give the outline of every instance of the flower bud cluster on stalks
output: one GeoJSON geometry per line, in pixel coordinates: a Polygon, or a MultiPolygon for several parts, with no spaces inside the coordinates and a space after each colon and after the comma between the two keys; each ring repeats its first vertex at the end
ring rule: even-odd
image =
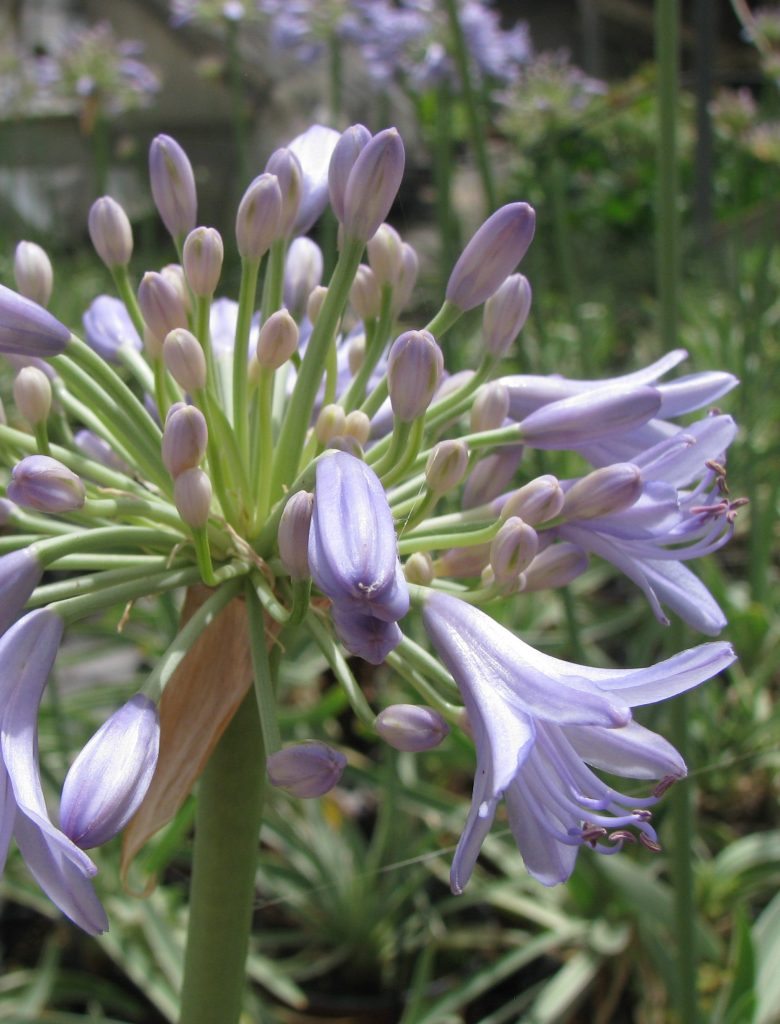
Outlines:
{"type": "MultiPolygon", "coordinates": [[[[180,806],[200,771],[218,762],[220,736],[247,713],[239,673],[225,652],[214,692],[191,690],[203,673],[185,659],[219,617],[236,608],[253,677],[255,739],[245,768],[296,797],[318,797],[350,775],[348,752],[279,729],[280,667],[292,630],[310,639],[367,730],[407,755],[445,744],[449,730],[465,730],[477,749],[473,799],[452,865],[452,891],[463,891],[501,800],[527,870],[546,886],[566,881],[580,849],[612,855],[630,840],[658,850],[650,809],[686,766],[668,741],[634,721],[632,709],[686,691],[729,667],[735,656],[728,642],[704,643],[650,667],[605,669],[567,663],[537,651],[493,618],[494,602],[523,602],[525,593],[565,586],[596,559],[606,560],[638,586],[659,622],[673,614],[710,637],[727,624],[715,599],[687,564],[728,542],[740,502],[729,497],[723,467],[737,426],[711,406],[738,383],[731,375],[712,371],[666,380],[687,353],[675,350],[645,369],[600,382],[500,372],[528,316],[532,288],[517,269],[534,236],[534,210],[524,201],[501,207],[486,220],[456,260],[441,307],[428,323],[399,324],[417,278],[417,255],[387,221],[405,167],[403,142],[394,127],[374,135],[358,124],[340,135],[318,125],[272,155],[240,200],[233,237],[197,223],[196,181],[184,149],[166,135],[152,142],[150,165],[153,198],[183,264],[130,279],[130,223],[113,199],[98,199],[90,216],[90,234],[116,281],[117,295],[96,297],[84,315],[85,341],[43,308],[46,261],[33,251],[19,256],[19,293],[0,287],[0,352],[39,362],[14,387],[20,427],[0,426],[6,477],[0,561],[2,761],[9,780],[2,834],[14,833],[36,879],[66,915],[90,933],[107,927],[92,884],[95,866],[81,848],[103,843],[129,822],[133,850],[166,821],[154,816],[156,778],[171,776],[170,757],[196,764],[172,801],[180,806]],[[63,631],[73,621],[150,596],[189,588],[200,601],[136,698],[115,713],[76,760],[66,781],[60,829],[49,819],[40,793],[34,736],[38,704],[63,631]],[[441,341],[465,311],[483,306],[481,355],[472,372],[449,375],[441,341]],[[387,666],[408,686],[409,704],[365,697],[353,674],[350,656],[387,666]],[[585,469],[577,479],[535,474],[532,450],[574,452],[585,469]],[[340,226],[338,253],[323,255],[304,235],[329,202],[340,226]],[[237,248],[242,268],[237,301],[221,295],[222,251],[237,248]],[[628,795],[601,780],[599,772],[659,783],[644,796],[628,795]],[[40,582],[45,569],[70,571],[54,590],[40,582]]],[[[258,821],[248,817],[249,855],[254,856],[258,821]]],[[[225,800],[208,805],[216,820],[229,809],[225,800]]],[[[229,867],[219,884],[239,885],[229,867]]],[[[241,845],[224,836],[224,855],[241,845]]]]}

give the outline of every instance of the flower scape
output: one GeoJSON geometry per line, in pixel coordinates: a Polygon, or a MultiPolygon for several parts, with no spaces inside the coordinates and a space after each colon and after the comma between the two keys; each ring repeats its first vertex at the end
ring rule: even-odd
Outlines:
{"type": "MultiPolygon", "coordinates": [[[[730,666],[735,656],[728,642],[707,642],[646,668],[590,668],[540,653],[491,616],[491,607],[571,583],[594,558],[607,560],[642,590],[656,618],[667,624],[667,610],[709,637],[727,624],[714,598],[685,563],[719,549],[731,536],[738,502],[729,499],[723,463],[737,428],[729,416],[707,409],[737,383],[730,374],[710,371],[664,380],[687,354],[674,350],[646,369],[603,381],[501,373],[501,365],[530,314],[531,288],[517,268],[533,239],[535,211],[523,201],[502,206],[483,223],[454,264],[439,312],[420,330],[397,326],[412,297],[419,265],[415,252],[386,221],[402,179],[405,147],[395,128],[373,135],[360,124],[340,134],[317,124],[272,155],[240,200],[234,231],[242,268],[238,301],[218,297],[224,246],[218,231],[197,225],[197,192],[189,158],[171,137],[157,136],[150,149],[151,190],[180,261],[131,283],[132,231],[123,208],[109,196],[94,202],[88,224],[95,250],[114,276],[118,296],[99,295],[83,315],[84,341],[47,311],[53,270],[43,249],[21,242],[15,257],[16,292],[0,287],[0,349],[17,367],[13,400],[29,431],[0,426],[1,455],[9,471],[0,510],[1,861],[13,836],[34,878],[65,915],[90,934],[108,928],[87,852],[124,830],[152,790],[168,728],[157,713],[176,668],[207,627],[231,605],[244,607],[268,780],[298,797],[318,797],[337,784],[347,763],[344,753],[319,742],[284,744],[277,721],[274,671],[287,629],[308,631],[363,724],[400,751],[426,751],[457,727],[473,737],[477,758],[472,803],[452,864],[451,889],[464,890],[501,800],[527,870],[545,886],[565,882],[582,847],[612,855],[631,842],[659,850],[651,808],[687,767],[668,741],[633,720],[632,709],[684,693],[730,666]],[[186,588],[199,590],[200,601],[140,692],[110,717],[76,758],[65,778],[57,826],[46,809],[38,767],[37,718],[41,697],[67,625],[107,608],[186,588]],[[422,701],[371,708],[344,654],[391,667],[422,701]],[[464,313],[482,308],[480,359],[473,371],[447,374],[439,342],[464,313]],[[589,468],[575,480],[532,474],[524,452],[574,451],[589,468]],[[329,204],[340,226],[333,276],[322,286],[323,253],[306,234],[329,204]],[[646,796],[626,795],[596,773],[652,781],[646,796]],[[701,410],[699,418],[682,427],[674,419],[701,410]],[[54,584],[43,580],[47,570],[68,572],[54,584]]],[[[235,708],[215,717],[214,743],[235,708]]]]}

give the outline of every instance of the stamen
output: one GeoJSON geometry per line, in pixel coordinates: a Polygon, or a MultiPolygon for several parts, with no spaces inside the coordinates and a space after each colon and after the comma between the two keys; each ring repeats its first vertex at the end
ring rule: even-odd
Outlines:
{"type": "Polygon", "coordinates": [[[653,796],[659,798],[675,783],[679,781],[677,776],[671,775],[667,775],[659,781],[653,790],[653,796]]]}
{"type": "Polygon", "coordinates": [[[660,844],[652,839],[644,833],[640,833],[638,838],[640,843],[646,848],[652,852],[661,852],[662,848],[660,844]]]}
{"type": "Polygon", "coordinates": [[[637,837],[632,833],[626,830],[616,830],[608,834],[607,838],[611,841],[616,842],[624,842],[637,843],[637,837]]]}
{"type": "Polygon", "coordinates": [[[652,818],[652,812],[644,808],[633,808],[631,812],[638,822],[649,822],[652,818]]]}

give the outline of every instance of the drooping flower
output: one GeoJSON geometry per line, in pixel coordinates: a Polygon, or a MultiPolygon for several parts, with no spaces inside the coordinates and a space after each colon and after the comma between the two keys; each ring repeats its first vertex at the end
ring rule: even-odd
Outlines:
{"type": "Polygon", "coordinates": [[[0,871],[4,865],[10,839],[15,838],[30,871],[51,900],[72,920],[90,934],[99,934],[108,928],[106,915],[94,891],[91,879],[97,871],[90,858],[50,822],[41,786],[38,767],[37,716],[42,693],[58,650],[63,628],[62,618],[45,608],[27,614],[10,628],[0,640],[0,826],[0,871]]]}
{"type": "Polygon", "coordinates": [[[658,848],[648,809],[657,797],[638,800],[606,785],[590,770],[590,765],[633,778],[662,780],[659,790],[686,773],[681,757],[665,740],[631,720],[631,708],[663,700],[690,689],[728,667],[736,658],[729,643],[710,643],[688,650],[649,668],[633,670],[596,669],[567,663],[536,651],[483,612],[451,595],[430,593],[422,615],[430,639],[461,690],[476,748],[477,768],[470,812],[453,860],[451,882],[454,893],[463,892],[502,797],[506,798],[511,829],[530,873],[548,886],[567,880],[579,848],[587,843],[604,854],[617,851],[636,831],[645,846],[658,848]]]}

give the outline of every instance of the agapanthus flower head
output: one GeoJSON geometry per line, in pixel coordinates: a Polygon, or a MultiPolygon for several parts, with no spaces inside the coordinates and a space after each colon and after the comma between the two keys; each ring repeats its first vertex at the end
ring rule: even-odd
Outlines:
{"type": "Polygon", "coordinates": [[[723,628],[723,612],[686,563],[715,551],[730,538],[741,501],[728,493],[725,457],[737,427],[721,412],[679,427],[674,418],[703,408],[730,390],[735,378],[713,371],[665,381],[682,353],[612,380],[582,381],[524,375],[490,379],[528,314],[531,285],[514,269],[532,240],[535,215],[526,202],[509,203],[489,218],[455,262],[444,301],[429,323],[397,323],[412,302],[418,255],[385,220],[399,186],[405,156],[399,133],[354,126],[339,136],[319,125],[277,150],[240,200],[235,236],[241,265],[238,299],[216,296],[224,245],[214,229],[196,228],[194,174],[184,149],[166,135],[152,142],[152,194],[183,261],[144,275],[135,302],[122,219],[107,197],[92,211],[96,235],[123,298],[96,298],[84,315],[87,345],[38,304],[0,288],[0,351],[28,366],[15,391],[28,431],[0,422],[8,483],[0,505],[4,552],[0,566],[0,686],[5,793],[0,848],[13,830],[36,878],[66,914],[91,933],[106,926],[90,882],[95,867],[76,845],[102,844],[127,823],[133,836],[159,808],[155,786],[184,799],[243,696],[246,679],[225,661],[250,629],[250,654],[271,783],[303,798],[320,796],[339,782],[347,757],[320,742],[291,744],[276,716],[278,657],[311,649],[339,683],[363,725],[403,752],[430,749],[454,726],[474,737],[478,764],[472,808],[453,864],[453,889],[463,889],[501,798],[529,870],[546,885],[565,880],[582,845],[613,853],[634,836],[650,850],[659,847],[648,809],[685,766],[670,744],[633,722],[633,709],[695,686],[732,663],[728,644],[706,644],[647,669],[592,669],[542,655],[489,616],[494,600],[521,606],[528,594],[565,586],[601,557],[638,584],[658,619],[667,607],[707,634],[723,628]],[[181,629],[138,696],[110,717],[75,763],[62,793],[62,832],[50,825],[38,782],[34,726],[39,700],[65,624],[117,604],[128,616],[143,598],[189,587],[181,629]],[[383,664],[425,695],[426,707],[399,703],[376,714],[354,676],[352,658],[383,664]],[[478,367],[448,374],[440,342],[464,311],[485,304],[478,367]],[[296,234],[324,210],[325,182],[341,235],[332,254],[296,234]],[[534,449],[571,452],[590,466],[574,477],[537,472],[534,449]],[[596,770],[660,782],[651,795],[633,798],[601,781],[596,770]],[[411,620],[416,611],[463,699],[461,708],[411,620]],[[221,678],[205,702],[199,690],[213,663],[221,678]],[[157,756],[157,701],[163,742],[149,796],[144,796],[157,756]],[[47,568],[62,573],[53,587],[39,585],[47,568]],[[189,767],[169,760],[184,749],[189,767]]]}

